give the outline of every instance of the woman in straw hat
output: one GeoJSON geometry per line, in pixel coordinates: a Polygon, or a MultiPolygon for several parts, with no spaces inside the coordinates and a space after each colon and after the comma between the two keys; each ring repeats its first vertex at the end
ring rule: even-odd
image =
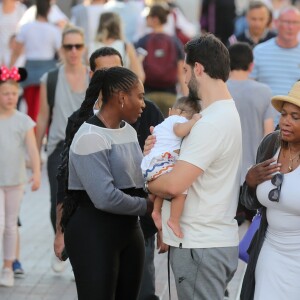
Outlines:
{"type": "Polygon", "coordinates": [[[293,85],[287,96],[276,96],[272,98],[272,106],[281,113],[279,125],[280,130],[275,131],[264,138],[259,147],[257,153],[256,165],[252,166],[247,173],[241,196],[242,203],[249,209],[257,209],[261,208],[262,216],[260,227],[253,239],[249,249],[250,257],[243,283],[241,295],[241,300],[260,299],[283,299],[296,300],[300,299],[300,286],[299,282],[300,274],[300,166],[300,80],[293,85]]]}

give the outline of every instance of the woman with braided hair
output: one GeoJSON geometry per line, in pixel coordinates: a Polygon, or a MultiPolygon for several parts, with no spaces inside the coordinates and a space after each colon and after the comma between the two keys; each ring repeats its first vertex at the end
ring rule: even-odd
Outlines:
{"type": "Polygon", "coordinates": [[[132,71],[121,67],[111,67],[113,68],[96,71],[92,78],[87,93],[86,99],[83,103],[77,120],[79,125],[91,100],[88,95],[97,85],[102,95],[102,103],[101,110],[82,124],[76,133],[70,146],[69,161],[69,177],[68,188],[73,197],[64,200],[63,219],[65,235],[65,244],[74,272],[79,300],[86,299],[137,299],[141,281],[144,257],[144,241],[138,220],[138,216],[153,210],[153,206],[151,202],[143,191],[143,178],[139,167],[142,159],[142,154],[138,142],[136,132],[128,123],[134,123],[141,114],[145,106],[144,99],[144,89],[142,83],[132,71]]]}

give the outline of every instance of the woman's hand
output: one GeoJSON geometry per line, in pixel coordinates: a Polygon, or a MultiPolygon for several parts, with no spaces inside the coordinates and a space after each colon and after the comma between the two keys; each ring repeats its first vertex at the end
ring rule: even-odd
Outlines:
{"type": "Polygon", "coordinates": [[[153,206],[155,195],[150,194],[149,193],[148,198],[146,198],[147,207],[146,214],[150,215],[150,217],[153,210],[153,206]]]}
{"type": "Polygon", "coordinates": [[[158,230],[157,237],[157,249],[159,250],[158,253],[160,254],[164,253],[168,251],[169,247],[167,244],[163,243],[162,234],[162,230],[158,230]]]}
{"type": "Polygon", "coordinates": [[[246,182],[249,187],[254,189],[261,183],[272,178],[274,173],[280,171],[281,164],[279,163],[273,163],[277,160],[273,158],[260,163],[253,166],[248,170],[246,177],[246,182]]]}
{"type": "Polygon", "coordinates": [[[153,147],[156,141],[156,137],[153,135],[152,135],[154,128],[155,127],[151,126],[150,129],[151,136],[150,134],[145,141],[144,150],[143,152],[144,156],[148,155],[153,147]]]}
{"type": "Polygon", "coordinates": [[[63,251],[65,247],[64,240],[64,235],[61,231],[59,232],[57,231],[55,236],[54,245],[54,251],[56,256],[61,260],[62,260],[61,256],[63,251]]]}
{"type": "Polygon", "coordinates": [[[38,190],[40,186],[40,172],[39,174],[33,173],[31,178],[29,179],[29,183],[31,183],[31,190],[34,191],[38,190]]]}

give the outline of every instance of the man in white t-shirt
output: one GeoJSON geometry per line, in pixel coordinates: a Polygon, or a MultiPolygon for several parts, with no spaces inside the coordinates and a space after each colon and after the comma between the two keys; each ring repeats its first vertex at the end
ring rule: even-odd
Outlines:
{"type": "Polygon", "coordinates": [[[171,198],[188,189],[185,205],[180,224],[184,235],[182,239],[177,238],[167,224],[170,213],[170,201],[164,201],[162,213],[163,225],[163,241],[170,246],[170,259],[175,279],[179,300],[198,299],[223,299],[226,287],[236,270],[238,262],[238,227],[235,218],[239,192],[242,144],[240,118],[232,98],[225,83],[228,78],[230,69],[229,53],[225,46],[213,34],[206,34],[187,43],[185,47],[186,56],[185,61],[185,81],[189,88],[190,95],[202,100],[202,118],[196,122],[190,133],[183,141],[179,159],[170,173],[163,175],[148,184],[148,189],[155,194],[165,199],[171,198]]]}

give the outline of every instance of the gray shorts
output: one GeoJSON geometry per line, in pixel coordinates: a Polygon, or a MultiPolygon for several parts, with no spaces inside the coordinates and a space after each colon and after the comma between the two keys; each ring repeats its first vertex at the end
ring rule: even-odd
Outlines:
{"type": "Polygon", "coordinates": [[[236,271],[238,264],[238,247],[203,248],[189,249],[185,249],[170,247],[170,261],[175,280],[178,297],[179,300],[223,300],[226,287],[236,271]]]}

